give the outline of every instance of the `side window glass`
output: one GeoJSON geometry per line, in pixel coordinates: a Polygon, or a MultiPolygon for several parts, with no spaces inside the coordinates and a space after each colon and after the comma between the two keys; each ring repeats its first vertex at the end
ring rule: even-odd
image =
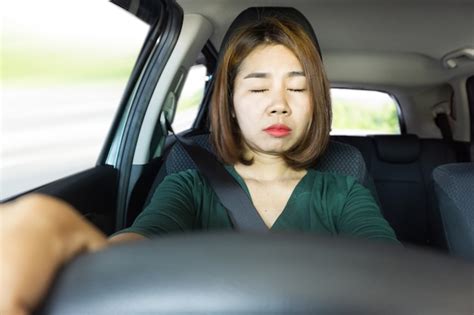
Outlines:
{"type": "Polygon", "coordinates": [[[149,28],[147,24],[110,2],[89,0],[73,1],[46,0],[28,2],[27,10],[23,1],[6,1],[2,8],[2,75],[0,81],[2,87],[0,191],[0,200],[95,166],[99,154],[110,127],[129,77],[149,28]]]}
{"type": "MultiPolygon", "coordinates": [[[[203,98],[206,84],[208,80],[207,68],[204,63],[197,63],[190,68],[188,73],[178,101],[175,117],[172,126],[175,132],[180,132],[190,128],[192,125],[195,119],[203,98]]],[[[201,60],[202,58],[197,59],[201,60]]]]}
{"type": "Polygon", "coordinates": [[[387,93],[377,91],[334,88],[331,91],[333,118],[331,135],[358,135],[381,134],[401,134],[398,111],[399,106],[395,99],[387,93]]]}

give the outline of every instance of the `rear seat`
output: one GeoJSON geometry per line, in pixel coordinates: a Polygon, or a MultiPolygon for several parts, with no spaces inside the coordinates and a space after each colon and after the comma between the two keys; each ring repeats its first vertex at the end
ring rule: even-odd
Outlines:
{"type": "Polygon", "coordinates": [[[336,136],[332,137],[335,141],[351,144],[360,150],[366,162],[367,168],[374,180],[380,202],[385,216],[396,232],[398,238],[403,242],[421,245],[428,245],[440,248],[445,248],[444,238],[436,203],[433,193],[431,175],[434,168],[439,165],[457,161],[454,149],[441,140],[427,139],[420,139],[414,135],[385,135],[381,136],[355,137],[351,136],[336,136]]]}

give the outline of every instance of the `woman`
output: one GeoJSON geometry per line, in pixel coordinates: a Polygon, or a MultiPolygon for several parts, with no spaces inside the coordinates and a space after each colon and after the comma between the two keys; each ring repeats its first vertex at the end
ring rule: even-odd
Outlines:
{"type": "MultiPolygon", "coordinates": [[[[329,87],[317,48],[302,27],[290,21],[272,18],[266,18],[236,32],[228,44],[216,73],[216,83],[212,101],[211,116],[212,141],[216,152],[229,171],[249,194],[255,207],[267,226],[273,230],[295,230],[334,234],[344,234],[373,239],[384,239],[397,242],[393,231],[383,218],[369,191],[352,178],[317,172],[311,168],[328,143],[331,118],[329,87]]],[[[2,208],[2,248],[6,248],[2,269],[2,290],[9,289],[1,294],[0,311],[28,312],[37,304],[46,289],[53,274],[60,265],[82,250],[97,250],[107,245],[104,236],[87,223],[69,205],[50,197],[35,195],[20,200],[2,208]],[[36,222],[27,222],[33,211],[42,211],[36,222]],[[43,257],[35,265],[29,264],[34,257],[43,257]],[[26,222],[29,227],[20,232],[17,228],[26,222]]],[[[195,169],[168,176],[156,191],[151,202],[130,228],[121,231],[110,239],[108,243],[143,239],[170,232],[197,229],[231,229],[232,225],[227,213],[204,178],[195,169]]]]}

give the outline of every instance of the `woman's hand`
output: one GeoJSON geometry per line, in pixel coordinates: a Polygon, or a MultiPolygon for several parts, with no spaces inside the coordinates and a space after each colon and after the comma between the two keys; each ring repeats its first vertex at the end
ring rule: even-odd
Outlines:
{"type": "Polygon", "coordinates": [[[0,315],[28,314],[35,308],[46,292],[55,273],[62,264],[81,252],[98,250],[106,246],[106,238],[103,234],[84,219],[68,204],[58,199],[42,195],[35,194],[22,197],[12,202],[0,206],[0,315]]]}

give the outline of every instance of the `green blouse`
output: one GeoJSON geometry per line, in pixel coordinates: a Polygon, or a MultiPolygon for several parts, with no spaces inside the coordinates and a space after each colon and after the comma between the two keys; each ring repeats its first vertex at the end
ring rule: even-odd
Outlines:
{"type": "MultiPolygon", "coordinates": [[[[369,190],[360,184],[353,178],[309,169],[307,173],[296,186],[284,209],[271,228],[272,231],[298,231],[323,233],[333,235],[345,235],[370,239],[383,239],[397,242],[394,232],[382,215],[369,190]]],[[[226,209],[222,206],[213,190],[206,180],[195,169],[168,175],[156,190],[149,204],[136,219],[132,226],[118,233],[130,232],[137,233],[147,237],[173,232],[195,230],[217,230],[232,229],[232,224],[226,209]]],[[[225,167],[251,198],[246,184],[232,166],[225,167]]]]}

